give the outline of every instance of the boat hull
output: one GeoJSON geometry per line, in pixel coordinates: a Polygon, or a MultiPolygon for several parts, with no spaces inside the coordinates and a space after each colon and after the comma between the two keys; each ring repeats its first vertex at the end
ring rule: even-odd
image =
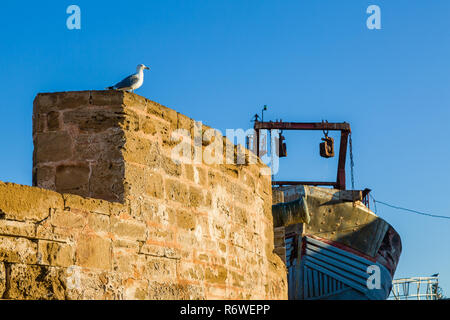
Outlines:
{"type": "Polygon", "coordinates": [[[350,251],[347,251],[315,238],[309,237],[303,237],[302,242],[302,252],[299,264],[289,264],[288,268],[289,294],[289,299],[316,300],[383,300],[388,297],[391,290],[392,282],[392,277],[388,269],[376,261],[366,259],[350,251]]]}
{"type": "Polygon", "coordinates": [[[274,215],[274,225],[279,228],[285,228],[284,237],[285,254],[280,255],[285,259],[288,270],[289,299],[369,299],[382,300],[387,298],[391,290],[392,281],[401,253],[401,241],[399,235],[390,225],[367,208],[362,202],[345,200],[341,190],[304,186],[283,187],[274,190],[275,196],[273,211],[274,215]],[[375,286],[371,285],[366,281],[375,281],[375,286]]]}

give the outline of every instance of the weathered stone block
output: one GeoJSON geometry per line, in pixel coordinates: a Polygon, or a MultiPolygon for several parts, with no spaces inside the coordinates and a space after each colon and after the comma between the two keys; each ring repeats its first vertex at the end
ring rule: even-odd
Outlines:
{"type": "Polygon", "coordinates": [[[89,91],[76,91],[72,92],[65,92],[57,93],[58,101],[57,99],[57,104],[60,110],[65,110],[69,109],[78,108],[81,106],[86,106],[90,104],[90,100],[91,92],[89,91]]]}
{"type": "Polygon", "coordinates": [[[239,171],[237,166],[236,165],[224,164],[220,166],[221,170],[223,173],[231,178],[239,179],[239,171]]]}
{"type": "Polygon", "coordinates": [[[249,220],[248,217],[249,213],[244,209],[243,208],[238,206],[234,206],[235,219],[234,220],[238,223],[242,225],[247,226],[249,220]]]}
{"type": "Polygon", "coordinates": [[[184,261],[180,261],[177,271],[178,275],[179,278],[183,280],[194,281],[203,281],[205,278],[205,265],[203,264],[196,263],[184,261]]]}
{"type": "Polygon", "coordinates": [[[110,215],[110,207],[111,203],[100,199],[87,199],[80,196],[69,194],[63,194],[64,204],[66,210],[73,211],[75,210],[87,212],[93,212],[105,215],[110,215]]]}
{"type": "Polygon", "coordinates": [[[76,252],[76,257],[77,265],[88,268],[94,268],[98,269],[111,270],[111,241],[94,235],[83,235],[78,238],[76,252]]]}
{"type": "Polygon", "coordinates": [[[0,262],[0,297],[3,297],[4,292],[6,289],[6,272],[4,263],[0,262]]]}
{"type": "Polygon", "coordinates": [[[96,232],[110,232],[111,230],[110,225],[110,221],[109,216],[98,214],[92,213],[88,215],[88,224],[89,228],[96,232]]]}
{"type": "Polygon", "coordinates": [[[123,297],[126,300],[143,300],[148,299],[148,287],[149,285],[147,280],[137,280],[130,278],[125,282],[124,294],[123,297]]]}
{"type": "Polygon", "coordinates": [[[223,185],[225,180],[225,179],[221,173],[214,170],[210,170],[208,173],[208,179],[209,187],[212,188],[213,188],[219,185],[223,185]]]}
{"type": "Polygon", "coordinates": [[[36,226],[36,238],[39,239],[62,242],[73,241],[75,234],[74,229],[61,228],[52,226],[50,223],[43,223],[45,224],[40,224],[36,226]]]}
{"type": "Polygon", "coordinates": [[[75,109],[77,110],[68,111],[64,112],[63,119],[64,124],[71,124],[77,126],[81,132],[99,132],[104,131],[110,128],[114,128],[119,127],[119,124],[124,122],[125,118],[123,114],[122,114],[113,110],[98,109],[100,110],[84,109],[85,110],[75,109]]]}
{"type": "Polygon", "coordinates": [[[166,156],[162,156],[161,161],[161,165],[164,170],[168,175],[175,176],[180,176],[182,172],[182,165],[181,163],[177,163],[171,159],[172,158],[166,156]]]}
{"type": "Polygon", "coordinates": [[[162,242],[166,243],[170,243],[174,241],[175,239],[175,235],[172,229],[166,228],[157,227],[152,225],[148,225],[147,232],[148,230],[148,240],[151,241],[160,243],[162,242]]]}
{"type": "Polygon", "coordinates": [[[115,216],[120,216],[126,214],[128,214],[129,210],[129,209],[128,205],[116,202],[110,202],[108,203],[109,205],[110,215],[115,216]]]}
{"type": "Polygon", "coordinates": [[[34,114],[33,115],[32,120],[32,124],[33,136],[39,133],[43,133],[46,129],[47,121],[46,123],[47,116],[46,114],[38,113],[34,114]]]}
{"type": "Polygon", "coordinates": [[[157,164],[153,163],[155,160],[154,154],[151,153],[152,147],[152,142],[147,139],[138,137],[130,134],[125,138],[127,138],[126,142],[124,146],[124,160],[130,162],[151,166],[151,165],[155,166],[157,164]]]}
{"type": "Polygon", "coordinates": [[[229,272],[228,270],[228,275],[231,281],[231,284],[235,287],[241,287],[244,285],[245,279],[244,275],[230,270],[229,272]]]}
{"type": "Polygon", "coordinates": [[[179,142],[175,140],[172,140],[171,134],[172,132],[171,125],[165,121],[158,120],[154,120],[154,122],[156,133],[156,138],[162,142],[162,146],[165,148],[171,148],[175,145],[179,142]]]}
{"type": "Polygon", "coordinates": [[[157,117],[165,120],[172,126],[177,126],[178,116],[177,112],[173,110],[159,104],[153,101],[147,100],[146,108],[146,112],[149,114],[155,115],[157,117]]]}
{"type": "Polygon", "coordinates": [[[75,229],[84,227],[86,223],[86,219],[83,215],[78,213],[74,213],[70,211],[64,210],[57,210],[53,212],[52,212],[50,221],[52,225],[57,227],[75,229]]]}
{"type": "Polygon", "coordinates": [[[195,182],[194,175],[194,169],[193,165],[189,164],[184,164],[184,176],[189,180],[195,182]]]}
{"type": "Polygon", "coordinates": [[[116,91],[109,90],[107,91],[91,91],[90,93],[91,101],[90,99],[91,104],[98,106],[122,106],[123,102],[124,94],[125,93],[116,91]]]}
{"type": "MultiPolygon", "coordinates": [[[[176,241],[181,244],[184,246],[182,247],[191,248],[196,248],[200,247],[204,248],[209,246],[210,243],[209,243],[207,238],[200,239],[197,234],[196,235],[193,231],[195,230],[187,230],[183,231],[179,230],[180,231],[176,233],[176,241]],[[185,231],[190,231],[188,232],[185,231]]],[[[211,248],[213,250],[217,249],[216,248],[214,244],[211,248]]]]}
{"type": "Polygon", "coordinates": [[[135,240],[139,240],[143,241],[146,237],[146,226],[144,223],[133,220],[129,220],[119,219],[115,217],[111,217],[111,231],[114,235],[118,237],[131,239],[135,240]]]}
{"type": "Polygon", "coordinates": [[[123,94],[123,101],[126,106],[129,107],[142,111],[145,111],[147,105],[150,101],[143,97],[135,94],[132,94],[125,92],[123,94]]]}
{"type": "Polygon", "coordinates": [[[125,109],[124,110],[126,115],[123,122],[122,127],[125,131],[134,132],[136,132],[140,130],[140,118],[138,114],[132,109],[131,108],[127,108],[125,109]]]}
{"type": "Polygon", "coordinates": [[[34,237],[35,235],[35,225],[31,223],[9,220],[5,220],[1,219],[0,222],[0,234],[5,235],[17,236],[26,237],[34,237]]]}
{"type": "Polygon", "coordinates": [[[63,243],[43,240],[39,240],[38,245],[38,263],[41,264],[62,267],[68,267],[74,264],[74,249],[72,245],[63,243]]]}
{"type": "Polygon", "coordinates": [[[58,102],[58,95],[53,93],[39,93],[34,100],[33,105],[33,113],[34,115],[39,114],[45,114],[53,110],[57,110],[58,102]]]}
{"type": "Polygon", "coordinates": [[[195,207],[195,208],[200,206],[203,205],[203,192],[201,188],[190,186],[189,189],[189,198],[190,206],[195,207]]]}
{"type": "Polygon", "coordinates": [[[167,107],[165,107],[160,104],[150,100],[149,99],[146,108],[146,112],[149,114],[153,114],[161,118],[164,116],[164,109],[167,107]]]}
{"type": "Polygon", "coordinates": [[[37,189],[32,187],[0,182],[0,210],[6,218],[13,220],[18,220],[23,221],[28,220],[39,221],[44,219],[49,216],[50,210],[52,208],[63,208],[63,200],[60,194],[42,189],[37,189]]]}
{"type": "Polygon", "coordinates": [[[148,255],[153,256],[164,257],[174,259],[180,259],[180,254],[179,249],[169,247],[165,247],[160,245],[150,244],[144,243],[141,247],[139,251],[139,253],[148,255]]]}
{"type": "Polygon", "coordinates": [[[112,201],[124,201],[124,186],[125,166],[123,162],[117,161],[100,161],[91,165],[91,174],[89,184],[89,197],[112,201]]]}
{"type": "Polygon", "coordinates": [[[242,182],[252,190],[253,190],[256,188],[256,184],[255,179],[249,172],[242,171],[240,177],[240,181],[242,182]]]}
{"type": "Polygon", "coordinates": [[[199,285],[183,284],[176,284],[168,282],[155,281],[151,281],[149,286],[148,299],[157,300],[196,300],[205,299],[205,288],[199,285]]]}
{"type": "Polygon", "coordinates": [[[38,133],[34,139],[35,151],[35,163],[55,162],[71,158],[72,154],[72,140],[70,136],[67,132],[63,131],[55,131],[57,132],[38,133]]]}
{"type": "Polygon", "coordinates": [[[205,168],[199,167],[194,167],[194,181],[202,186],[207,186],[207,172],[205,168]]]}
{"type": "Polygon", "coordinates": [[[165,226],[171,226],[175,225],[176,221],[176,209],[173,208],[162,203],[158,203],[160,200],[150,201],[142,201],[141,211],[143,219],[148,223],[164,225],[165,226]]]}
{"type": "Polygon", "coordinates": [[[0,261],[19,263],[34,264],[37,260],[37,244],[29,239],[18,237],[10,237],[0,236],[0,261]]]}
{"type": "Polygon", "coordinates": [[[177,212],[177,226],[180,228],[187,230],[194,230],[196,226],[196,219],[195,214],[191,211],[180,209],[177,212]]]}
{"type": "Polygon", "coordinates": [[[139,255],[139,258],[142,269],[142,273],[146,279],[164,280],[173,281],[174,278],[176,278],[176,270],[177,260],[159,257],[154,257],[146,255],[139,255]]]}
{"type": "MultiPolygon", "coordinates": [[[[75,137],[74,148],[74,160],[81,161],[96,161],[101,158],[106,159],[105,155],[103,154],[105,147],[103,144],[97,141],[96,137],[88,134],[83,134],[75,137]]],[[[119,156],[115,158],[120,158],[120,151],[119,156]]]]}
{"type": "Polygon", "coordinates": [[[175,201],[182,203],[189,204],[189,194],[188,187],[182,182],[178,180],[174,179],[166,179],[165,181],[165,185],[166,199],[172,200],[175,201]]]}
{"type": "Polygon", "coordinates": [[[141,166],[137,164],[131,163],[127,163],[125,169],[125,175],[126,177],[124,183],[124,188],[127,199],[128,198],[140,197],[146,193],[146,189],[148,185],[148,174],[150,169],[141,166]]]}
{"type": "Polygon", "coordinates": [[[148,116],[141,116],[140,119],[140,127],[143,133],[148,134],[154,135],[156,132],[156,126],[154,122],[154,119],[148,116]]]}
{"type": "Polygon", "coordinates": [[[158,173],[152,172],[150,173],[149,173],[147,182],[146,191],[147,194],[153,197],[161,199],[164,195],[164,185],[162,176],[158,173]]]}
{"type": "Polygon", "coordinates": [[[133,254],[121,251],[116,252],[116,250],[114,250],[113,263],[113,270],[122,273],[122,274],[131,275],[135,274],[136,269],[137,257],[135,254],[133,254]]]}
{"type": "MultiPolygon", "coordinates": [[[[206,292],[206,296],[208,300],[212,300],[219,299],[224,296],[229,296],[229,290],[227,290],[227,288],[221,285],[210,285],[212,286],[208,286],[206,292]]],[[[251,295],[248,299],[250,300],[251,299],[251,295]]]]}
{"type": "Polygon", "coordinates": [[[34,168],[35,176],[35,180],[33,184],[45,189],[54,190],[56,189],[55,185],[55,181],[56,171],[54,166],[39,166],[38,168],[34,168]]]}
{"type": "Polygon", "coordinates": [[[34,300],[41,299],[47,300],[60,299],[65,299],[66,278],[62,275],[64,270],[46,266],[33,265],[15,264],[10,264],[7,269],[9,276],[9,286],[4,294],[5,299],[12,299],[25,300],[30,299],[34,300]]]}
{"type": "Polygon", "coordinates": [[[56,168],[56,174],[55,181],[56,189],[60,192],[74,193],[79,195],[88,196],[89,194],[89,183],[90,169],[87,164],[80,164],[76,165],[61,165],[56,168]]]}
{"type": "Polygon", "coordinates": [[[103,300],[118,299],[123,299],[123,291],[122,280],[119,274],[112,272],[97,270],[89,270],[75,266],[66,269],[64,275],[67,279],[67,289],[66,291],[67,299],[103,300]]]}
{"type": "Polygon", "coordinates": [[[123,161],[122,149],[125,142],[123,131],[116,128],[112,128],[100,133],[81,133],[74,138],[74,154],[73,159],[79,161],[123,161]]]}
{"type": "Polygon", "coordinates": [[[56,111],[52,111],[47,114],[47,130],[50,131],[56,131],[60,129],[60,112],[56,111]]]}
{"type": "Polygon", "coordinates": [[[116,239],[112,241],[113,251],[115,251],[117,249],[126,249],[126,252],[138,253],[141,242],[135,240],[121,239],[116,239]]]}
{"type": "MultiPolygon", "coordinates": [[[[190,118],[180,113],[178,113],[177,116],[177,129],[185,129],[189,131],[191,134],[191,132],[194,127],[194,121],[190,118]]],[[[191,136],[193,136],[192,134],[191,136]]]]}

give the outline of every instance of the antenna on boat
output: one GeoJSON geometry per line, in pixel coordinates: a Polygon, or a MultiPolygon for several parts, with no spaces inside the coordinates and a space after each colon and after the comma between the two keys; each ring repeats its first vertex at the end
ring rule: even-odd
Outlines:
{"type": "Polygon", "coordinates": [[[264,122],[264,111],[267,111],[267,105],[264,105],[262,111],[262,118],[261,116],[262,121],[260,122],[264,122]]]}

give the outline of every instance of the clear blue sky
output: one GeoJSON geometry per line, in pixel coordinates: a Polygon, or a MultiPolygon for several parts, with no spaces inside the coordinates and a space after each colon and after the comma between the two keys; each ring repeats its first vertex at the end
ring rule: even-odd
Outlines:
{"type": "MultiPolygon", "coordinates": [[[[152,67],[146,74],[145,85],[136,92],[216,128],[246,128],[251,126],[250,119],[266,103],[269,107],[264,119],[281,118],[286,121],[346,121],[352,123],[356,188],[370,187],[376,199],[409,208],[450,216],[449,182],[450,178],[450,137],[449,133],[450,101],[450,0],[421,1],[401,0],[346,1],[322,0],[270,1],[266,0],[212,1],[77,1],[3,2],[0,9],[0,103],[2,115],[0,129],[0,180],[30,185],[32,162],[32,102],[37,92],[101,89],[118,81],[133,71],[139,62],[152,67]],[[372,4],[380,5],[382,15],[382,30],[367,30],[366,25],[366,8],[372,4]],[[81,7],[81,30],[68,30],[66,8],[73,3],[81,7]]],[[[439,272],[444,292],[450,297],[450,220],[433,219],[396,210],[378,205],[378,214],[392,224],[402,237],[403,251],[396,277],[425,276],[439,272]]],[[[289,134],[287,140],[289,158],[283,159],[277,179],[334,179],[335,160],[322,160],[317,156],[321,133],[289,134]]]]}

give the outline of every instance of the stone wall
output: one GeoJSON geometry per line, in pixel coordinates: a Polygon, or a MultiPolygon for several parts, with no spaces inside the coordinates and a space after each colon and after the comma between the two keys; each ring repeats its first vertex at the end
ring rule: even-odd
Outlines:
{"type": "MultiPolygon", "coordinates": [[[[274,238],[271,210],[272,200],[270,176],[262,175],[263,163],[249,164],[250,153],[245,150],[247,162],[241,165],[195,164],[172,161],[171,150],[177,142],[170,137],[175,129],[195,130],[194,121],[181,114],[134,94],[111,91],[87,91],[45,94],[39,94],[34,102],[33,135],[35,146],[33,166],[33,182],[38,188],[0,182],[0,297],[10,299],[287,299],[286,271],[284,264],[274,252],[274,238]]],[[[201,149],[205,150],[210,142],[203,142],[201,149]]]]}

